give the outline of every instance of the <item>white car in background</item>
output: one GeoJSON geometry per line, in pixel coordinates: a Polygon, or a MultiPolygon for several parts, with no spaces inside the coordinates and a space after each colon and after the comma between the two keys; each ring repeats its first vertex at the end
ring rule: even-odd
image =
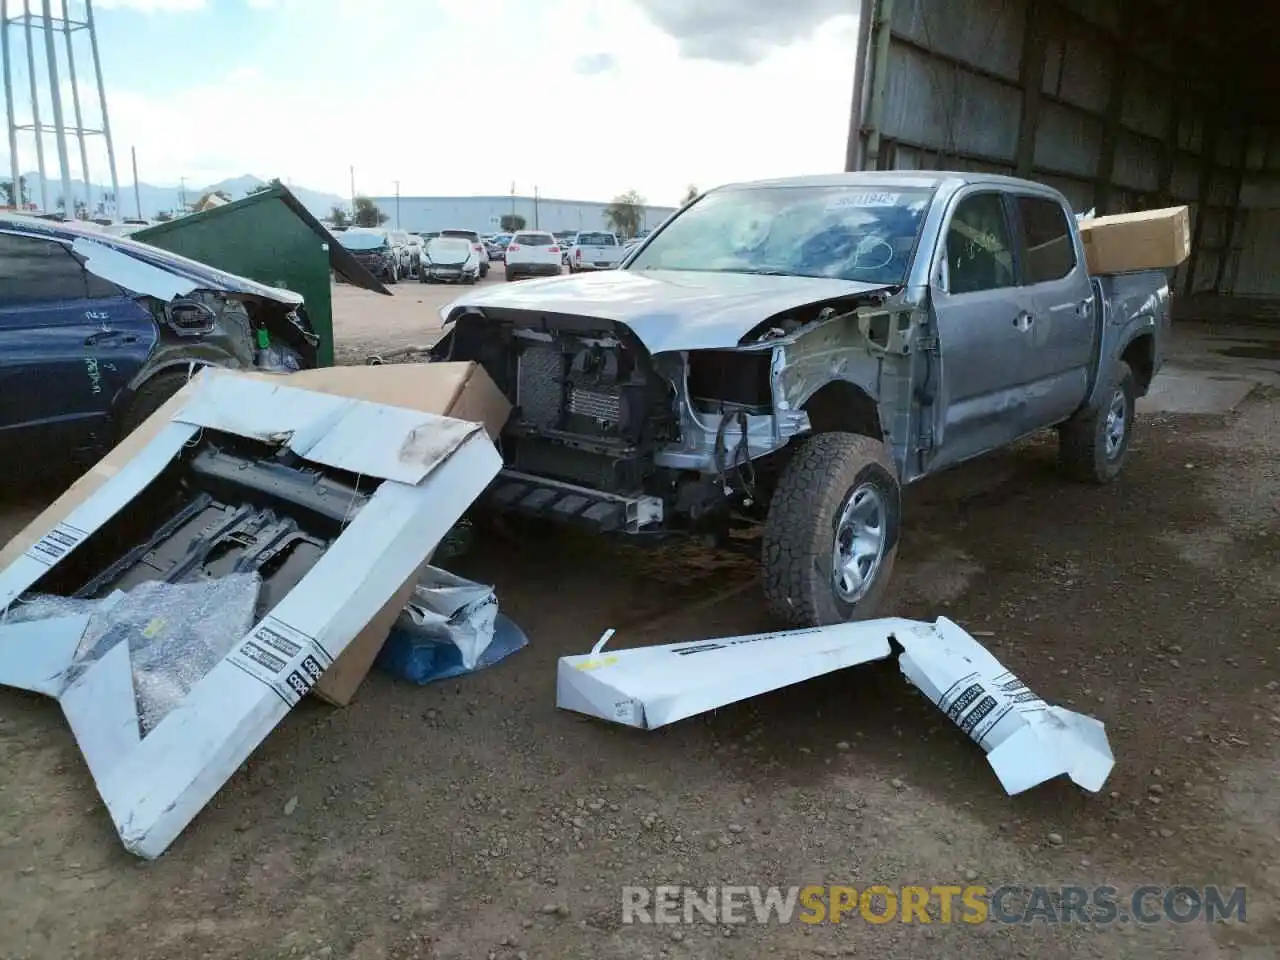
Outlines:
{"type": "Polygon", "coordinates": [[[568,264],[571,273],[594,270],[615,269],[622,258],[622,247],[616,235],[608,232],[579,232],[575,238],[570,254],[568,264]]]}
{"type": "Polygon", "coordinates": [[[506,249],[505,258],[505,276],[508,281],[531,276],[558,276],[561,272],[562,247],[551,233],[539,231],[523,231],[515,233],[506,249]]]}
{"type": "Polygon", "coordinates": [[[486,246],[476,231],[456,229],[446,229],[440,231],[440,237],[464,238],[468,240],[477,254],[480,264],[480,278],[484,278],[489,270],[489,256],[486,246]]]}
{"type": "Polygon", "coordinates": [[[422,259],[424,254],[425,242],[421,237],[415,234],[408,234],[405,241],[410,251],[413,270],[413,276],[420,276],[422,259]]]}
{"type": "Polygon", "coordinates": [[[467,237],[441,236],[427,240],[423,252],[419,278],[422,283],[441,282],[458,282],[474,284],[481,274],[482,261],[479,254],[467,237]]]}

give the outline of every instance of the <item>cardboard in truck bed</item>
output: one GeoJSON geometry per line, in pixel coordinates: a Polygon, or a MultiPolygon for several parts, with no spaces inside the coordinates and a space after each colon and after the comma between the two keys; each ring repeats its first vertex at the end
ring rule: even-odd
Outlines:
{"type": "MultiPolygon", "coordinates": [[[[180,408],[163,424],[148,423],[149,439],[135,434],[114,452],[110,470],[99,469],[95,489],[62,506],[55,523],[0,570],[0,611],[53,575],[125,507],[145,499],[180,453],[198,453],[219,436],[267,437],[307,461],[380,481],[294,585],[259,617],[250,603],[247,632],[229,637],[228,650],[151,728],[144,729],[134,640],[166,627],[163,618],[86,658],[77,657],[58,678],[48,645],[69,652],[85,627],[82,615],[0,626],[9,648],[0,663],[10,672],[0,680],[56,693],[126,848],[148,859],[162,853],[225,781],[372,620],[389,606],[400,583],[413,582],[435,547],[501,468],[501,458],[479,425],[429,413],[285,386],[286,377],[248,378],[221,371],[205,371],[183,391],[180,408]]],[[[194,589],[224,582],[215,578],[189,584],[194,589]]]]}
{"type": "Polygon", "coordinates": [[[979,642],[950,620],[939,618],[934,624],[889,618],[813,628],[621,650],[604,649],[613,632],[608,631],[588,654],[560,658],[557,675],[557,707],[641,729],[653,729],[733,703],[855,665],[884,659],[900,648],[899,665],[905,677],[986,752],[990,764],[1004,788],[1011,796],[1063,773],[1091,793],[1100,790],[1114,763],[1103,725],[1096,719],[1046,704],[1000,664],[979,642]]]}
{"type": "Polygon", "coordinates": [[[1189,257],[1191,241],[1188,206],[1168,208],[1100,217],[1085,218],[1078,221],[1089,271],[1094,274],[1111,274],[1153,269],[1174,269],[1189,257]]]}
{"type": "MultiPolygon", "coordinates": [[[[497,438],[510,414],[510,403],[479,365],[472,363],[436,363],[314,369],[285,375],[255,372],[236,372],[236,376],[252,380],[297,386],[313,392],[406,408],[482,424],[492,440],[497,438]]],[[[189,383],[87,472],[0,550],[0,570],[7,566],[48,533],[130,461],[169,424],[175,414],[189,402],[197,385],[189,383]]],[[[396,618],[411,596],[417,572],[401,583],[384,610],[378,613],[333,665],[327,668],[312,693],[338,707],[347,705],[369,671],[396,618]]]]}

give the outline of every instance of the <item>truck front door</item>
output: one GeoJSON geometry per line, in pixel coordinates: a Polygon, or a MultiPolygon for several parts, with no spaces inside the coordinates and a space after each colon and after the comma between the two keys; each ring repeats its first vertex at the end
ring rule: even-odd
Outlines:
{"type": "Polygon", "coordinates": [[[930,287],[940,347],[941,379],[932,455],[928,457],[928,470],[936,470],[1008,444],[1026,432],[1026,330],[1036,307],[1031,289],[1019,287],[1010,207],[1001,191],[979,187],[958,194],[943,231],[940,269],[935,269],[930,287]]]}
{"type": "Polygon", "coordinates": [[[1033,321],[1026,330],[1026,373],[1034,386],[1027,406],[1034,428],[1060,423],[1076,411],[1088,393],[1090,377],[1099,348],[1094,298],[1086,267],[1076,250],[1075,231],[1062,204],[1056,198],[1020,193],[1014,196],[1019,226],[1022,283],[1032,291],[1034,299],[1033,321]]]}

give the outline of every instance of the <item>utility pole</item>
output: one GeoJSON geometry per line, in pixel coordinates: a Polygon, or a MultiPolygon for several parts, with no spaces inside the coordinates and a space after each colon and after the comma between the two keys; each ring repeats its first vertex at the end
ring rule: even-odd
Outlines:
{"type": "Polygon", "coordinates": [[[397,180],[393,181],[395,188],[395,217],[396,229],[399,230],[401,226],[400,221],[400,181],[397,180]]]}
{"type": "Polygon", "coordinates": [[[137,219],[143,219],[140,197],[136,151],[136,147],[131,147],[132,168],[133,172],[136,213],[137,219]]]}
{"type": "Polygon", "coordinates": [[[534,187],[534,228],[535,230],[539,229],[539,189],[536,184],[534,187]]]}
{"type": "Polygon", "coordinates": [[[185,188],[185,177],[180,177],[179,198],[179,204],[182,214],[188,213],[185,188]]]}
{"type": "Polygon", "coordinates": [[[75,124],[75,130],[78,140],[82,174],[84,180],[86,211],[93,211],[92,191],[92,180],[89,169],[85,131],[78,88],[71,34],[70,12],[66,9],[68,5],[64,2],[62,27],[65,45],[69,79],[71,90],[75,124]]]}
{"type": "Polygon", "coordinates": [[[107,108],[107,103],[99,53],[91,0],[85,0],[85,25],[88,32],[99,97],[102,126],[102,132],[106,146],[112,186],[112,195],[116,210],[115,219],[120,219],[119,183],[113,143],[107,108]]]}
{"type": "Polygon", "coordinates": [[[55,134],[55,142],[60,168],[63,202],[63,215],[65,219],[75,219],[75,198],[72,193],[66,134],[62,111],[62,94],[57,65],[57,56],[51,0],[43,0],[43,23],[50,90],[49,90],[55,134]]]}
{"type": "Polygon", "coordinates": [[[6,106],[12,189],[12,201],[15,209],[21,209],[23,205],[21,185],[21,174],[17,146],[17,118],[14,107],[14,100],[12,84],[12,55],[10,50],[9,35],[10,20],[7,0],[0,0],[0,57],[3,61],[3,81],[6,106]]]}
{"type": "Polygon", "coordinates": [[[356,195],[354,171],[354,166],[349,167],[350,177],[351,212],[352,223],[355,223],[356,206],[355,201],[356,195]]]}
{"type": "Polygon", "coordinates": [[[514,181],[512,181],[510,194],[511,200],[511,215],[514,217],[516,213],[516,185],[514,181]]]}
{"type": "Polygon", "coordinates": [[[34,134],[41,191],[41,211],[49,214],[48,191],[43,144],[43,129],[40,119],[35,65],[34,46],[30,0],[23,0],[25,38],[29,75],[34,134]]]}

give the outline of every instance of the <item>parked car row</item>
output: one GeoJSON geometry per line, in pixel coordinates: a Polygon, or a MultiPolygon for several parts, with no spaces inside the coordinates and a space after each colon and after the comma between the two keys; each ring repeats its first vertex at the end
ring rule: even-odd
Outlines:
{"type": "Polygon", "coordinates": [[[353,227],[335,232],[336,239],[367,269],[377,278],[389,283],[396,283],[403,279],[416,279],[427,282],[448,277],[465,280],[464,271],[453,277],[454,270],[430,269],[434,265],[456,266],[457,244],[432,245],[438,239],[458,239],[466,241],[469,250],[468,261],[475,261],[472,282],[487,275],[489,268],[488,249],[475,231],[453,230],[414,233],[382,228],[353,227]],[[437,251],[445,260],[436,259],[437,251]]]}
{"type": "Polygon", "coordinates": [[[505,262],[507,279],[558,274],[564,265],[573,273],[617,268],[624,256],[647,234],[647,230],[625,242],[614,233],[601,231],[554,231],[526,230],[482,236],[476,231],[457,229],[427,232],[410,232],[381,228],[353,227],[335,232],[336,239],[369,271],[386,283],[396,283],[403,279],[417,279],[423,282],[445,281],[474,282],[487,276],[491,262],[505,262]],[[469,251],[465,257],[459,257],[462,247],[455,243],[435,243],[445,239],[466,241],[469,251]],[[512,267],[511,252],[519,253],[512,267]]]}

